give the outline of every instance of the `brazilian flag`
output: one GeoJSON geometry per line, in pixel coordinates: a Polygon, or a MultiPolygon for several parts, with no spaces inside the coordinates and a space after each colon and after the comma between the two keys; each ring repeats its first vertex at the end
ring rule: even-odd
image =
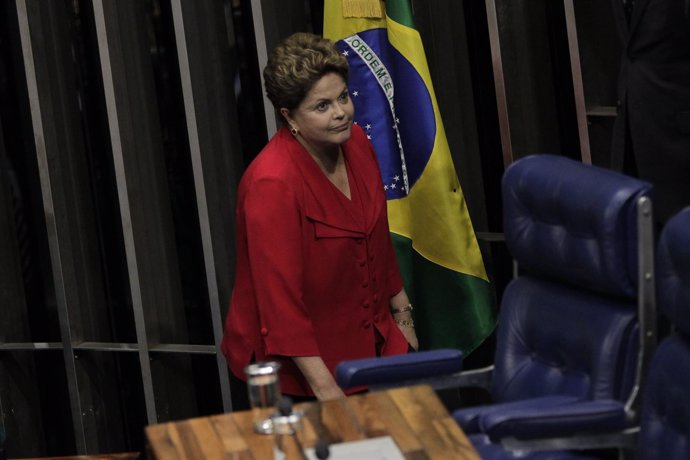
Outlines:
{"type": "Polygon", "coordinates": [[[324,17],[324,36],[333,40],[350,63],[349,91],[355,106],[355,121],[365,130],[377,153],[387,198],[390,227],[406,289],[415,305],[414,318],[421,348],[428,349],[451,347],[470,353],[493,331],[496,319],[492,293],[461,188],[453,164],[435,96],[420,36],[414,25],[410,0],[325,0],[324,17]]]}

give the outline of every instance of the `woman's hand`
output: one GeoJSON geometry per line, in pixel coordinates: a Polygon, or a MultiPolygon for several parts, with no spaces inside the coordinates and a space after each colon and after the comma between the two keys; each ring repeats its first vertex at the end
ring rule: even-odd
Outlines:
{"type": "Polygon", "coordinates": [[[398,326],[401,331],[412,348],[416,351],[418,351],[419,347],[418,339],[416,333],[414,326],[407,326],[398,324],[398,326]]]}

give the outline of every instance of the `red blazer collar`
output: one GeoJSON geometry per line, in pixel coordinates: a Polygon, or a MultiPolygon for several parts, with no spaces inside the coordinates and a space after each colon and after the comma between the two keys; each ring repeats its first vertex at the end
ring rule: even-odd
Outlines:
{"type": "Polygon", "coordinates": [[[312,157],[287,129],[281,128],[277,135],[288,146],[290,155],[301,174],[305,187],[304,206],[307,217],[313,220],[342,231],[352,237],[363,237],[370,233],[375,225],[382,207],[382,201],[379,194],[383,194],[378,167],[363,143],[357,141],[356,137],[361,137],[362,133],[355,133],[354,129],[360,129],[354,125],[352,138],[342,145],[344,155],[349,167],[348,176],[350,182],[351,200],[349,200],[328,180],[312,157]]]}

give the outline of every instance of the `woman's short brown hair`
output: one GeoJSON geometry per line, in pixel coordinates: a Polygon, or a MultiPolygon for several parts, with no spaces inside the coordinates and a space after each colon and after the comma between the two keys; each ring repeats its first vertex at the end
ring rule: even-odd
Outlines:
{"type": "MultiPolygon", "coordinates": [[[[314,84],[322,77],[327,74],[333,72],[347,80],[349,67],[346,59],[338,50],[332,41],[313,34],[300,32],[292,35],[283,40],[271,53],[263,73],[267,96],[278,114],[281,108],[285,108],[290,111],[298,107],[314,84]]],[[[281,120],[285,121],[281,114],[281,120]]]]}

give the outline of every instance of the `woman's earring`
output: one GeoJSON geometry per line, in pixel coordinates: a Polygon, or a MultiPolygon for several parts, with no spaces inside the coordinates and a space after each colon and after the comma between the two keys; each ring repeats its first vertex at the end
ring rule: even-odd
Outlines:
{"type": "Polygon", "coordinates": [[[299,132],[298,129],[293,126],[291,126],[290,131],[292,135],[296,137],[297,136],[299,132]]]}

